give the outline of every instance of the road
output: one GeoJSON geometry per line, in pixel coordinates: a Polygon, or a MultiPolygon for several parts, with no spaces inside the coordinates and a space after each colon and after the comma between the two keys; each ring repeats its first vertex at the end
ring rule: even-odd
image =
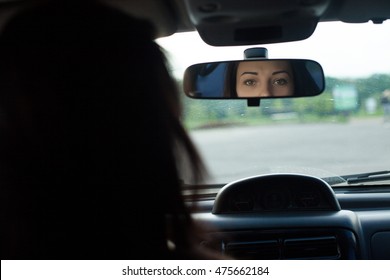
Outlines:
{"type": "Polygon", "coordinates": [[[280,124],[250,127],[219,128],[194,131],[190,134],[201,152],[212,175],[211,182],[223,183],[249,176],[272,172],[298,172],[323,177],[381,170],[390,170],[390,124],[384,124],[381,118],[360,120],[351,120],[347,123],[290,124],[280,124]]]}

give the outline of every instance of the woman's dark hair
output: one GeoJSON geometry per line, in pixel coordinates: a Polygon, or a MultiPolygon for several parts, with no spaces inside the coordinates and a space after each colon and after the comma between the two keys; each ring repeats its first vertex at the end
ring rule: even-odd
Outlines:
{"type": "Polygon", "coordinates": [[[320,91],[320,87],[315,81],[313,75],[312,75],[307,67],[307,62],[304,60],[291,60],[290,63],[293,73],[295,83],[294,84],[295,86],[294,91],[294,95],[299,96],[313,96],[313,93],[315,93],[320,91]]]}
{"type": "Polygon", "coordinates": [[[224,97],[229,98],[236,98],[238,97],[236,89],[236,85],[237,81],[236,80],[237,70],[240,62],[238,61],[232,61],[234,62],[229,62],[227,68],[226,66],[225,78],[224,97]]]}
{"type": "Polygon", "coordinates": [[[43,5],[21,12],[9,21],[0,38],[0,102],[3,118],[1,151],[1,203],[2,259],[134,259],[203,258],[201,254],[189,254],[194,247],[192,237],[194,224],[181,195],[181,166],[188,166],[195,181],[202,179],[206,172],[198,153],[180,122],[181,111],[176,84],[167,71],[164,53],[154,41],[153,27],[149,23],[92,1],[68,1],[49,1],[43,5]],[[169,249],[168,240],[175,245],[169,249]]]}

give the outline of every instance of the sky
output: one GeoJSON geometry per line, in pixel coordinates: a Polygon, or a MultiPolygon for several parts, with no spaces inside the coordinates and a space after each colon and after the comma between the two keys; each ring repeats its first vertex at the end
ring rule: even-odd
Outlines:
{"type": "Polygon", "coordinates": [[[269,58],[293,58],[312,59],[318,61],[322,66],[326,76],[342,78],[364,78],[376,73],[390,74],[390,20],[380,24],[366,23],[352,24],[329,22],[318,24],[316,29],[312,36],[305,40],[287,43],[232,47],[213,47],[204,43],[196,32],[185,32],[156,40],[168,53],[168,59],[173,66],[174,76],[181,76],[186,67],[192,64],[215,61],[243,59],[243,51],[249,47],[267,47],[269,58]]]}

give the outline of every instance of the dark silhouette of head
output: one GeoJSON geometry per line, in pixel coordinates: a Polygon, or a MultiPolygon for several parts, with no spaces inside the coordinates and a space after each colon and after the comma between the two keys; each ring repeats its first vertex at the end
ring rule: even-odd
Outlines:
{"type": "Polygon", "coordinates": [[[9,21],[0,37],[0,103],[2,114],[1,164],[2,212],[2,258],[47,259],[146,259],[176,258],[192,246],[189,233],[192,222],[182,199],[180,189],[180,166],[191,166],[195,180],[201,178],[203,167],[198,155],[180,122],[180,105],[176,87],[167,70],[164,53],[154,41],[153,27],[149,23],[93,1],[50,1],[42,5],[22,11],[9,21]],[[176,245],[175,250],[167,247],[168,238],[176,245]]]}

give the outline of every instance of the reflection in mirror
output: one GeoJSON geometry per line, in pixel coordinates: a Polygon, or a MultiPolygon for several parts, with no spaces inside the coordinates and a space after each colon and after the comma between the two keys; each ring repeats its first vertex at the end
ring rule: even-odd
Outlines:
{"type": "Polygon", "coordinates": [[[235,79],[236,83],[236,92],[238,97],[266,97],[273,96],[277,97],[293,95],[294,89],[294,78],[292,69],[290,63],[287,61],[246,61],[244,62],[240,62],[235,70],[236,75],[235,79]]]}
{"type": "Polygon", "coordinates": [[[188,67],[185,72],[183,84],[186,95],[193,98],[208,99],[237,99],[260,98],[297,97],[308,96],[314,96],[323,92],[325,85],[322,67],[316,62],[311,60],[291,59],[264,59],[254,60],[214,62],[198,64],[188,67]]]}

